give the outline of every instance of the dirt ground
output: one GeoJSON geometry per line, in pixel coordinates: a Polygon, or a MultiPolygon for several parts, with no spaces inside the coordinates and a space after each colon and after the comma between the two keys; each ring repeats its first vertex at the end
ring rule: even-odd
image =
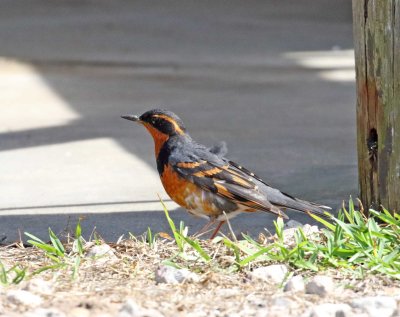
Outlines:
{"type": "MultiPolygon", "coordinates": [[[[255,267],[272,264],[257,262],[240,271],[234,271],[234,254],[221,243],[217,244],[209,241],[202,241],[202,247],[214,256],[210,263],[195,259],[195,254],[188,251],[186,258],[175,257],[178,252],[176,244],[167,240],[159,240],[151,247],[145,242],[131,239],[111,245],[109,255],[94,258],[82,257],[77,275],[73,278],[73,264],[67,256],[64,260],[66,267],[52,270],[46,270],[36,275],[31,275],[34,271],[54,264],[42,251],[32,247],[24,247],[18,244],[0,247],[0,260],[6,268],[18,265],[27,269],[27,275],[23,281],[16,285],[0,286],[0,316],[37,316],[39,307],[54,310],[61,316],[131,316],[298,316],[308,316],[311,308],[322,303],[349,303],[355,298],[380,295],[399,296],[400,288],[398,281],[381,276],[368,276],[361,280],[353,278],[348,274],[331,270],[322,273],[332,277],[335,283],[335,290],[326,296],[296,292],[284,292],[282,286],[252,278],[251,272],[255,267]],[[176,263],[197,274],[198,280],[188,280],[178,284],[156,283],[155,273],[163,261],[171,259],[176,263]],[[38,296],[40,300],[36,303],[25,303],[11,298],[12,291],[23,289],[38,296]],[[141,314],[133,313],[128,306],[132,302],[142,310],[141,314]],[[37,279],[44,285],[35,287],[37,279]]],[[[306,281],[315,274],[288,268],[294,275],[302,274],[306,281]]],[[[88,243],[85,248],[91,249],[94,243],[88,243]]],[[[54,313],[46,316],[59,316],[54,313]]]]}

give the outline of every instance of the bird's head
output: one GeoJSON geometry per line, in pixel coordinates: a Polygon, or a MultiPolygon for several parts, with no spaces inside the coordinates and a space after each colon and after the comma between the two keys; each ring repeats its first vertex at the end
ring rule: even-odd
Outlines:
{"type": "Polygon", "coordinates": [[[171,111],[156,109],[148,111],[139,116],[133,115],[125,115],[120,117],[125,119],[143,124],[153,137],[155,143],[156,149],[156,155],[158,155],[160,149],[164,142],[172,136],[179,135],[186,135],[186,130],[181,119],[171,111]]]}
{"type": "Polygon", "coordinates": [[[137,122],[143,124],[149,131],[153,137],[158,136],[158,134],[162,134],[167,136],[171,136],[179,134],[185,134],[186,130],[181,119],[177,115],[170,111],[157,109],[152,110],[148,111],[139,116],[133,115],[125,115],[120,117],[128,120],[137,122]]]}

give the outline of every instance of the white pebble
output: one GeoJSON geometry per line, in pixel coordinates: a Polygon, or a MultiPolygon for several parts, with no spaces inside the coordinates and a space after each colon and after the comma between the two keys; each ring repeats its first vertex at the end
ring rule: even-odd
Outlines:
{"type": "Polygon", "coordinates": [[[295,220],[291,220],[287,221],[284,225],[284,229],[294,228],[298,228],[303,226],[303,224],[295,220]]]}
{"type": "Polygon", "coordinates": [[[319,233],[320,231],[318,227],[319,226],[313,225],[305,224],[302,228],[303,231],[307,237],[313,236],[315,234],[319,233]]]}
{"type": "Polygon", "coordinates": [[[146,309],[140,306],[134,301],[130,299],[128,299],[122,306],[120,310],[119,311],[118,317],[163,317],[165,316],[158,311],[153,309],[146,309]]]}
{"type": "Polygon", "coordinates": [[[49,295],[53,292],[51,283],[49,282],[39,278],[35,278],[27,282],[24,288],[23,289],[30,292],[42,295],[49,295]]]}
{"type": "MultiPolygon", "coordinates": [[[[317,226],[312,226],[308,224],[301,226],[301,224],[296,221],[291,220],[289,221],[288,221],[284,227],[283,234],[284,240],[284,244],[290,245],[295,243],[295,239],[296,233],[297,233],[299,228],[303,228],[302,229],[306,237],[311,239],[315,238],[320,231],[319,230],[317,226]]],[[[276,234],[275,237],[277,236],[276,234]]]]}
{"type": "Polygon", "coordinates": [[[54,308],[38,308],[33,311],[28,312],[23,315],[25,317],[65,317],[66,315],[58,310],[54,308]]]}
{"type": "Polygon", "coordinates": [[[397,304],[395,299],[391,297],[387,296],[377,296],[375,297],[369,297],[359,298],[352,301],[351,304],[352,307],[361,309],[362,311],[367,313],[371,316],[387,317],[392,316],[397,308],[397,304]]]}
{"type": "Polygon", "coordinates": [[[278,297],[274,299],[273,299],[272,303],[272,307],[270,308],[283,308],[288,309],[296,306],[297,304],[288,298],[284,297],[278,297]]]}
{"type": "Polygon", "coordinates": [[[7,293],[7,299],[14,304],[18,305],[22,305],[30,307],[36,307],[42,304],[43,301],[41,297],[30,292],[25,290],[12,290],[7,293]]]}
{"type": "Polygon", "coordinates": [[[160,265],[156,270],[155,275],[155,280],[157,283],[161,283],[178,284],[182,283],[185,281],[197,282],[199,281],[199,277],[197,274],[193,273],[186,269],[177,269],[173,267],[164,265],[160,265]]]}
{"type": "Polygon", "coordinates": [[[283,265],[275,264],[277,265],[271,265],[257,268],[250,272],[250,275],[252,278],[259,279],[272,284],[277,284],[282,283],[288,272],[287,266],[283,265]]]}
{"type": "Polygon", "coordinates": [[[76,307],[74,308],[68,312],[68,317],[89,317],[90,315],[90,311],[88,309],[81,307],[76,307]]]}
{"type": "Polygon", "coordinates": [[[115,254],[114,253],[114,249],[112,248],[107,244],[103,244],[99,245],[95,245],[89,249],[86,256],[91,258],[97,262],[102,263],[107,262],[111,260],[116,260],[117,258],[115,254]]]}
{"type": "Polygon", "coordinates": [[[346,304],[341,304],[325,303],[316,306],[312,308],[309,317],[344,317],[351,316],[351,312],[352,310],[350,306],[346,304]]]}
{"type": "Polygon", "coordinates": [[[224,298],[228,298],[238,296],[240,296],[241,292],[241,290],[237,288],[232,288],[228,289],[224,288],[222,289],[218,289],[216,293],[216,295],[224,298]]]}
{"type": "Polygon", "coordinates": [[[119,312],[118,316],[120,317],[137,316],[140,310],[140,309],[139,305],[135,302],[131,300],[127,300],[122,306],[119,312]]]}
{"type": "Polygon", "coordinates": [[[289,281],[285,284],[284,289],[285,292],[304,292],[305,288],[305,285],[303,277],[300,275],[296,275],[289,279],[289,281]]]}
{"type": "Polygon", "coordinates": [[[311,294],[316,294],[322,297],[326,296],[334,290],[334,283],[332,278],[328,276],[317,275],[309,282],[306,285],[305,290],[306,288],[306,293],[311,294]]]}

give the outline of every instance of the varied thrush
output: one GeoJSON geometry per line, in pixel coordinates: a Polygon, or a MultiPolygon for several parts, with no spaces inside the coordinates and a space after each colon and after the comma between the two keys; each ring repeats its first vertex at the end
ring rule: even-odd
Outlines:
{"type": "Polygon", "coordinates": [[[312,213],[324,215],[324,209],[330,209],[329,207],[302,200],[294,197],[270,186],[259,177],[244,167],[223,157],[226,151],[222,148],[209,148],[194,141],[187,132],[182,120],[172,112],[164,110],[155,109],[146,112],[140,116],[130,115],[121,116],[125,119],[141,123],[150,133],[154,139],[157,168],[163,185],[170,198],[194,215],[206,218],[210,220],[201,231],[205,230],[216,221],[220,221],[211,238],[215,236],[224,222],[242,212],[266,211],[287,219],[288,218],[283,211],[286,208],[306,213],[312,213]]]}

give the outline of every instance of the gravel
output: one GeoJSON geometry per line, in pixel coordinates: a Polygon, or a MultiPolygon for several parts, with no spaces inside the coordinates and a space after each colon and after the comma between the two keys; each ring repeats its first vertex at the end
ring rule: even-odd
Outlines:
{"type": "MultiPolygon", "coordinates": [[[[280,264],[268,265],[264,262],[252,263],[253,268],[246,267],[239,271],[221,268],[226,263],[228,268],[234,268],[235,256],[232,252],[224,252],[221,246],[211,242],[202,241],[202,247],[210,254],[219,249],[219,267],[215,268],[210,262],[181,259],[179,264],[188,268],[179,269],[162,263],[174,257],[179,250],[173,242],[158,242],[151,247],[144,242],[129,240],[117,245],[110,244],[95,252],[94,259],[90,257],[82,258],[77,277],[72,279],[72,267],[45,271],[37,275],[29,274],[26,280],[16,285],[0,286],[0,317],[133,317],[187,316],[191,317],[214,316],[247,317],[282,316],[321,317],[328,316],[343,317],[398,316],[397,306],[400,302],[398,281],[383,276],[369,275],[360,280],[354,279],[348,275],[341,276],[338,270],[328,270],[317,275],[313,272],[302,270],[280,264]],[[112,258],[100,265],[96,257],[108,258],[108,254],[112,254],[112,258]],[[285,281],[289,273],[293,275],[289,280],[285,281]]],[[[0,259],[9,267],[16,265],[29,268],[28,273],[53,263],[40,250],[33,248],[0,248],[0,259]]],[[[186,256],[197,255],[188,249],[186,256]]]]}

